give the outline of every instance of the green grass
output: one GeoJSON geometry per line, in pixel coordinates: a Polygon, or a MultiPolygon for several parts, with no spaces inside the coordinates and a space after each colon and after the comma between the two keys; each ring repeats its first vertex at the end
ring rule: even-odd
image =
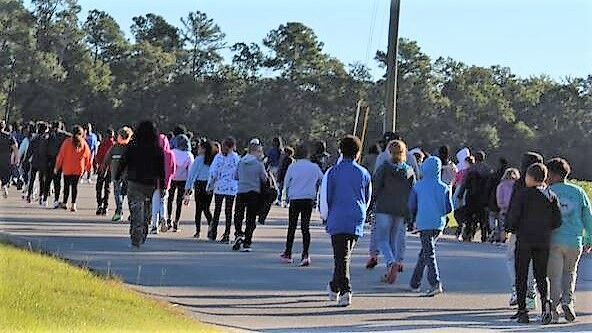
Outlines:
{"type": "Polygon", "coordinates": [[[190,319],[181,312],[164,303],[149,299],[127,288],[117,280],[99,277],[88,271],[47,256],[18,249],[8,245],[0,244],[0,331],[5,332],[181,332],[215,332],[215,329],[190,319]]]}

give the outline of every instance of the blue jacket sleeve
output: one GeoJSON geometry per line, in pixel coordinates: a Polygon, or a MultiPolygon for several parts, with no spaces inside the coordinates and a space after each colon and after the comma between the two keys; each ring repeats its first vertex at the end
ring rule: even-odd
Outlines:
{"type": "Polygon", "coordinates": [[[417,203],[417,194],[414,187],[412,189],[409,196],[408,202],[408,206],[409,210],[412,215],[416,215],[418,206],[417,203]]]}
{"type": "Polygon", "coordinates": [[[446,202],[445,213],[446,215],[452,212],[453,210],[452,196],[450,188],[449,187],[446,191],[445,196],[446,196],[445,200],[446,202]]]}

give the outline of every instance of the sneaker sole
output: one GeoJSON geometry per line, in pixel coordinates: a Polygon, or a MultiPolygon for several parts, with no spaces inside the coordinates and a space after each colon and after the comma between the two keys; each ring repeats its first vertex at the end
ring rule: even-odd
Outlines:
{"type": "Polygon", "coordinates": [[[576,320],[576,316],[570,311],[568,307],[566,307],[562,306],[562,307],[564,314],[565,319],[570,323],[575,321],[576,320]]]}

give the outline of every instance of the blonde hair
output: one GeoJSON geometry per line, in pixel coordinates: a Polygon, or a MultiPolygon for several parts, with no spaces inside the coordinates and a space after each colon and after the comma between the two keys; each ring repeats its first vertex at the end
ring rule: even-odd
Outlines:
{"type": "Polygon", "coordinates": [[[387,148],[393,161],[397,163],[405,163],[407,160],[407,147],[405,143],[403,141],[399,140],[393,140],[388,144],[387,148]]]}
{"type": "Polygon", "coordinates": [[[504,173],[503,178],[503,180],[518,180],[520,177],[520,172],[518,169],[514,168],[507,168],[504,173]]]}

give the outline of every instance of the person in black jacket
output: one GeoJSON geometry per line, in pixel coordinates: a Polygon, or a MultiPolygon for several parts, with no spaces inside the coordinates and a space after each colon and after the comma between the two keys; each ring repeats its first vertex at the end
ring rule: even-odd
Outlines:
{"type": "Polygon", "coordinates": [[[549,254],[551,231],[561,226],[561,215],[559,202],[556,196],[545,183],[548,171],[545,165],[541,163],[535,163],[527,169],[525,180],[526,188],[514,194],[511,207],[507,217],[507,225],[510,231],[516,234],[516,284],[518,300],[518,312],[512,317],[518,319],[518,323],[528,323],[529,319],[526,304],[528,272],[529,266],[532,261],[536,281],[542,304],[542,323],[545,325],[550,323],[552,318],[551,311],[551,303],[549,295],[549,282],[547,274],[547,265],[549,254]]]}
{"type": "Polygon", "coordinates": [[[68,138],[72,136],[72,134],[64,130],[64,123],[60,121],[54,121],[52,124],[49,134],[47,152],[47,169],[50,177],[46,183],[46,191],[48,194],[52,183],[54,187],[54,209],[61,208],[59,207],[66,208],[60,203],[61,183],[62,174],[60,169],[57,174],[53,172],[54,170],[57,157],[63,142],[68,138]]]}
{"type": "Polygon", "coordinates": [[[138,248],[145,242],[148,232],[148,228],[151,218],[151,205],[153,193],[156,188],[161,189],[160,193],[164,194],[165,179],[164,154],[162,149],[159,144],[157,128],[152,121],[143,121],[138,126],[134,132],[134,137],[130,143],[121,160],[118,169],[115,174],[115,180],[119,181],[126,169],[128,185],[128,200],[131,217],[130,226],[130,234],[132,246],[138,248]]]}
{"type": "Polygon", "coordinates": [[[38,174],[39,176],[39,204],[45,207],[48,195],[46,182],[49,180],[50,174],[47,169],[47,160],[48,140],[49,136],[47,123],[43,122],[39,122],[37,125],[37,135],[31,142],[27,151],[26,160],[30,160],[31,162],[30,180],[28,185],[27,202],[31,203],[33,192],[34,182],[38,174]]]}
{"type": "Polygon", "coordinates": [[[488,188],[488,184],[492,174],[491,170],[485,161],[486,155],[484,151],[480,151],[475,154],[475,164],[469,170],[466,177],[459,190],[457,196],[461,201],[464,196],[466,205],[467,221],[463,239],[471,242],[477,230],[477,225],[479,225],[481,233],[481,240],[483,243],[487,242],[489,232],[487,207],[490,193],[488,188]]]}

